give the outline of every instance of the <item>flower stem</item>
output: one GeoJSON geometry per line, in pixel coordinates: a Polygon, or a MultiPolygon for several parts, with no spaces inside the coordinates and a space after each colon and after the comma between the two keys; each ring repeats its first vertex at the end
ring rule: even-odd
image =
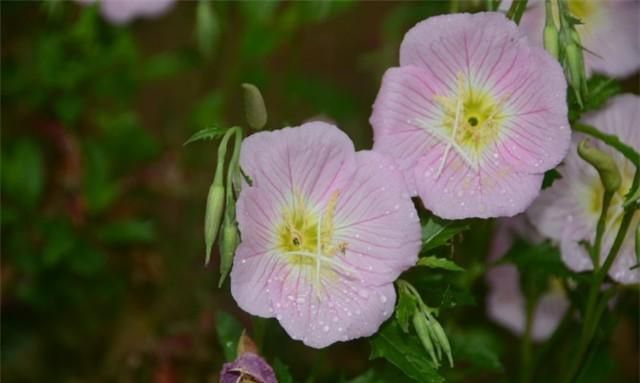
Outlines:
{"type": "MultiPolygon", "coordinates": [[[[588,297],[581,336],[578,345],[573,361],[561,382],[568,383],[572,382],[582,363],[585,354],[596,330],[600,319],[604,310],[606,303],[598,305],[598,298],[601,286],[621,247],[631,222],[635,209],[627,209],[623,217],[618,233],[602,268],[593,272],[593,278],[588,297]]],[[[602,298],[606,300],[609,294],[605,294],[602,298]]]]}
{"type": "Polygon", "coordinates": [[[597,273],[599,269],[600,265],[600,255],[602,239],[604,232],[606,224],[608,210],[613,196],[613,192],[605,191],[603,195],[602,206],[601,213],[597,224],[596,235],[593,247],[591,249],[591,257],[593,262],[594,272],[597,273]]]}
{"type": "Polygon", "coordinates": [[[532,360],[532,345],[531,338],[536,302],[534,299],[527,299],[525,311],[526,315],[524,333],[522,338],[520,354],[521,359],[520,362],[520,383],[529,383],[532,378],[531,374],[532,360]]]}

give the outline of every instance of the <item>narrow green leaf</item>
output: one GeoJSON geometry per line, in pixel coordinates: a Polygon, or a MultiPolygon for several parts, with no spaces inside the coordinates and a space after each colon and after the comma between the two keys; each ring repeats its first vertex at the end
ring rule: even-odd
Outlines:
{"type": "Polygon", "coordinates": [[[464,269],[456,264],[456,263],[450,260],[445,258],[441,258],[434,256],[429,256],[418,259],[417,266],[423,266],[427,267],[432,268],[442,269],[450,271],[464,271],[464,269]]]}
{"type": "Polygon", "coordinates": [[[236,353],[237,343],[242,331],[242,327],[238,321],[229,314],[223,311],[218,311],[216,318],[216,329],[219,343],[222,348],[227,361],[233,361],[236,357],[236,353]]]}
{"type": "Polygon", "coordinates": [[[378,333],[371,338],[371,343],[372,351],[369,359],[384,358],[404,372],[405,375],[420,383],[439,383],[444,382],[443,377],[439,375],[426,353],[415,337],[409,337],[403,333],[397,322],[394,319],[386,322],[378,333]]]}
{"type": "Polygon", "coordinates": [[[213,128],[209,128],[203,129],[193,134],[183,145],[184,146],[197,141],[204,140],[211,140],[219,138],[223,136],[229,128],[211,127],[213,128]]]}

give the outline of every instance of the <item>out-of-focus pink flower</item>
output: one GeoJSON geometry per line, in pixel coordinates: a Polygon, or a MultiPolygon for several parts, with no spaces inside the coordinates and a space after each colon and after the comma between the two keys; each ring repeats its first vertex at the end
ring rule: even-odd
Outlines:
{"type": "Polygon", "coordinates": [[[259,356],[251,352],[246,352],[241,355],[233,362],[224,364],[220,374],[220,383],[277,383],[277,379],[273,370],[265,360],[259,356]]]}
{"type": "MultiPolygon", "coordinates": [[[[486,276],[489,289],[487,300],[487,313],[491,319],[517,334],[523,334],[526,320],[525,301],[520,288],[519,273],[515,265],[505,264],[491,268],[486,276]]],[[[568,307],[569,303],[561,286],[551,286],[547,293],[543,294],[539,299],[534,310],[531,336],[533,340],[540,341],[547,339],[557,327],[568,307]]],[[[496,261],[506,254],[513,244],[515,239],[519,238],[532,243],[540,243],[542,238],[526,219],[523,214],[512,218],[498,220],[491,245],[489,257],[489,261],[496,261]]]]}
{"type": "Polygon", "coordinates": [[[566,102],[566,82],[560,65],[540,48],[531,46],[515,25],[500,13],[439,15],[419,23],[406,34],[400,49],[400,67],[390,69],[385,73],[370,121],[374,129],[374,150],[389,155],[397,160],[413,193],[419,195],[426,207],[441,217],[452,219],[480,217],[512,216],[525,210],[539,193],[544,172],[558,164],[566,154],[570,141],[566,102]]]}
{"type": "MultiPolygon", "coordinates": [[[[626,77],[640,69],[640,34],[638,28],[638,17],[640,13],[640,1],[636,0],[569,0],[567,4],[570,12],[584,23],[576,27],[583,45],[589,52],[585,52],[585,64],[588,73],[596,72],[618,77],[626,77]]],[[[543,0],[530,0],[519,26],[534,44],[543,47],[542,37],[545,20],[545,5],[543,0]]],[[[512,2],[507,0],[501,3],[501,9],[506,10],[512,2]]]]}
{"type": "MultiPolygon", "coordinates": [[[[102,16],[111,23],[119,25],[128,23],[136,18],[152,18],[157,17],[169,10],[176,0],[98,0],[102,16]]],[[[96,0],[75,0],[80,3],[89,4],[96,2],[96,0]]]]}
{"type": "MultiPolygon", "coordinates": [[[[602,205],[603,188],[597,172],[577,155],[576,146],[585,136],[576,133],[570,154],[559,170],[563,177],[542,193],[529,210],[528,215],[531,221],[541,233],[560,243],[562,258],[568,267],[576,271],[592,270],[592,261],[581,241],[593,243],[602,205]]],[[[604,132],[618,136],[620,140],[636,150],[640,150],[640,130],[637,125],[640,120],[640,97],[633,95],[622,95],[612,99],[605,109],[589,115],[582,120],[586,123],[592,125],[604,132]]],[[[622,175],[622,184],[614,196],[608,211],[606,225],[599,257],[601,265],[606,258],[617,234],[623,213],[624,196],[630,188],[635,169],[632,163],[613,149],[595,140],[591,140],[593,145],[606,152],[615,160],[622,175]]],[[[631,269],[637,262],[634,252],[634,234],[628,233],[616,259],[609,272],[611,277],[622,284],[638,283],[640,279],[640,269],[631,269]]],[[[640,212],[636,212],[631,223],[632,233],[640,222],[640,212]]]]}
{"type": "Polygon", "coordinates": [[[420,228],[415,208],[407,192],[401,175],[390,160],[378,153],[366,151],[356,153],[350,139],[336,127],[322,122],[310,122],[298,127],[254,134],[243,141],[240,158],[241,167],[251,181],[240,193],[237,206],[237,215],[242,240],[236,252],[231,277],[231,293],[241,308],[252,314],[263,317],[276,317],[292,338],[301,340],[308,346],[319,348],[341,341],[372,335],[393,312],[395,300],[393,282],[399,274],[415,263],[420,245],[420,228]]]}

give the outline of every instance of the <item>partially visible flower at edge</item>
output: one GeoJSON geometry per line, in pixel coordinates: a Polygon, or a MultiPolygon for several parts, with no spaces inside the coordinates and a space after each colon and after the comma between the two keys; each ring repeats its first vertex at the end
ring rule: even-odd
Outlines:
{"type": "MultiPolygon", "coordinates": [[[[527,213],[532,223],[542,234],[551,238],[560,245],[563,260],[570,269],[580,272],[593,269],[592,261],[582,241],[594,242],[597,223],[600,215],[604,190],[599,176],[594,168],[577,155],[576,146],[585,136],[581,134],[575,134],[572,149],[562,166],[557,169],[563,177],[555,182],[551,187],[543,191],[527,213]]],[[[637,125],[640,120],[640,96],[627,94],[612,98],[603,110],[585,115],[582,121],[597,128],[605,133],[616,135],[622,141],[636,150],[640,150],[640,130],[637,125]]],[[[624,197],[631,186],[635,169],[634,165],[617,151],[598,141],[592,139],[591,144],[611,156],[617,164],[622,177],[621,186],[614,195],[608,211],[599,259],[603,265],[615,238],[622,219],[624,197]]],[[[609,272],[610,277],[621,283],[628,284],[640,282],[640,269],[632,267],[637,264],[633,232],[640,223],[640,211],[636,211],[633,216],[630,227],[619,252],[609,272]]]]}
{"type": "Polygon", "coordinates": [[[244,139],[239,164],[252,183],[243,186],[237,205],[237,217],[242,239],[236,253],[231,274],[231,293],[240,307],[253,315],[276,318],[291,337],[312,347],[321,348],[336,342],[372,335],[394,310],[395,294],[393,283],[400,273],[415,264],[420,245],[420,226],[415,208],[407,192],[402,177],[391,160],[378,153],[366,151],[356,153],[350,139],[336,127],[322,122],[308,122],[299,127],[256,133],[244,139]]]}
{"type": "MultiPolygon", "coordinates": [[[[640,69],[640,35],[638,31],[637,19],[640,14],[640,1],[634,0],[568,0],[567,4],[572,15],[580,19],[583,24],[575,26],[583,45],[588,51],[584,52],[585,62],[587,73],[595,72],[621,78],[629,76],[640,69]]],[[[543,0],[529,0],[527,9],[523,15],[519,25],[521,29],[534,44],[542,48],[543,44],[542,38],[545,21],[545,5],[543,0]]],[[[511,0],[502,1],[500,8],[504,10],[509,8],[511,0]]]]}
{"type": "MultiPolygon", "coordinates": [[[[526,317],[525,300],[520,288],[519,273],[515,265],[509,264],[503,264],[491,268],[486,275],[486,280],[489,288],[487,299],[487,314],[491,319],[507,328],[514,333],[520,335],[524,333],[526,317]]],[[[569,302],[562,287],[558,285],[554,285],[552,280],[549,290],[540,297],[535,307],[532,322],[531,338],[536,341],[542,341],[546,339],[554,332],[569,306],[569,302]]],[[[497,261],[507,253],[517,238],[536,244],[541,242],[543,238],[536,231],[527,220],[524,214],[515,217],[497,220],[488,260],[497,261]]]]}
{"type": "Polygon", "coordinates": [[[176,0],[76,0],[78,3],[87,4],[92,4],[98,1],[102,16],[111,23],[117,25],[127,24],[136,18],[152,18],[157,17],[169,10],[176,0]]]}
{"type": "Polygon", "coordinates": [[[235,361],[224,364],[220,373],[220,383],[277,383],[277,379],[273,370],[263,358],[252,352],[245,352],[238,357],[235,361]]]}
{"type": "Polygon", "coordinates": [[[544,172],[556,166],[566,154],[570,143],[570,131],[567,118],[566,83],[561,66],[541,48],[531,46],[515,24],[499,12],[456,14],[432,17],[419,23],[406,34],[400,49],[400,67],[390,69],[385,73],[370,121],[374,129],[374,150],[392,156],[401,167],[411,191],[420,196],[425,206],[438,216],[449,219],[510,216],[523,212],[539,193],[544,172]]]}

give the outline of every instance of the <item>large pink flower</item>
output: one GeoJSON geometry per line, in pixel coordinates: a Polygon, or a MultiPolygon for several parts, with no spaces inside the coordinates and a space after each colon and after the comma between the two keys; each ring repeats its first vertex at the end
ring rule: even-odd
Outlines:
{"type": "MultiPolygon", "coordinates": [[[[545,190],[528,211],[531,221],[541,233],[560,243],[563,261],[574,271],[583,271],[592,269],[591,259],[581,241],[588,241],[593,243],[602,203],[603,188],[597,172],[587,163],[578,157],[576,150],[577,143],[585,137],[576,133],[570,154],[559,170],[563,178],[556,181],[551,188],[545,190]]],[[[604,110],[594,113],[584,118],[584,122],[594,126],[606,133],[617,135],[620,140],[640,151],[640,130],[637,125],[640,120],[640,97],[633,95],[624,95],[613,98],[604,110]]],[[[625,195],[630,187],[635,169],[633,164],[616,151],[601,143],[591,140],[593,145],[610,154],[616,161],[623,177],[622,185],[613,198],[607,217],[600,258],[601,265],[608,254],[618,230],[623,212],[622,205],[625,195]]],[[[612,278],[621,283],[636,283],[640,281],[640,268],[631,269],[637,262],[634,252],[634,235],[628,232],[618,255],[609,272],[612,278]]],[[[636,211],[631,224],[632,232],[640,223],[640,211],[636,211]]]]}
{"type": "MultiPolygon", "coordinates": [[[[103,17],[111,23],[118,25],[128,23],[134,19],[139,17],[146,18],[151,18],[156,17],[169,10],[176,0],[98,0],[103,17]]],[[[96,2],[96,0],[75,0],[82,3],[90,4],[96,2]]]]}
{"type": "MultiPolygon", "coordinates": [[[[487,272],[486,277],[489,289],[487,299],[487,313],[490,318],[517,334],[523,334],[526,320],[525,299],[521,291],[518,270],[514,265],[504,264],[493,267],[487,272]]],[[[531,336],[533,340],[540,341],[545,340],[554,332],[570,304],[562,287],[558,284],[551,283],[547,292],[540,297],[534,310],[531,336]]],[[[507,253],[517,238],[533,243],[540,243],[543,239],[530,224],[522,214],[514,217],[498,220],[490,248],[489,261],[496,261],[507,253]]]]}
{"type": "MultiPolygon", "coordinates": [[[[638,29],[637,19],[640,14],[640,1],[634,0],[569,0],[567,4],[570,12],[584,23],[576,27],[582,41],[582,45],[589,51],[585,53],[585,61],[587,72],[592,71],[618,77],[626,77],[640,69],[640,35],[638,29]]],[[[521,29],[537,46],[543,46],[542,36],[545,19],[545,2],[540,0],[535,1],[529,0],[529,5],[520,22],[521,29]]],[[[507,9],[512,1],[502,1],[501,9],[507,9]]]]}
{"type": "Polygon", "coordinates": [[[374,129],[374,150],[394,157],[398,162],[412,191],[420,196],[425,206],[441,217],[448,218],[511,216],[523,211],[539,193],[543,173],[558,164],[566,154],[570,141],[566,102],[566,82],[559,64],[538,47],[530,46],[515,24],[499,13],[439,15],[419,23],[406,34],[400,49],[400,67],[390,69],[385,73],[370,121],[374,129]]]}
{"type": "Polygon", "coordinates": [[[263,317],[276,317],[292,338],[301,340],[309,346],[321,348],[337,341],[372,335],[393,312],[395,297],[393,282],[401,272],[415,263],[420,245],[420,228],[415,208],[406,191],[402,176],[389,159],[375,152],[355,152],[351,140],[336,127],[322,122],[311,122],[298,127],[254,134],[243,141],[240,160],[241,167],[252,183],[244,186],[238,200],[237,211],[242,240],[236,253],[231,278],[232,295],[244,311],[263,317]]]}

